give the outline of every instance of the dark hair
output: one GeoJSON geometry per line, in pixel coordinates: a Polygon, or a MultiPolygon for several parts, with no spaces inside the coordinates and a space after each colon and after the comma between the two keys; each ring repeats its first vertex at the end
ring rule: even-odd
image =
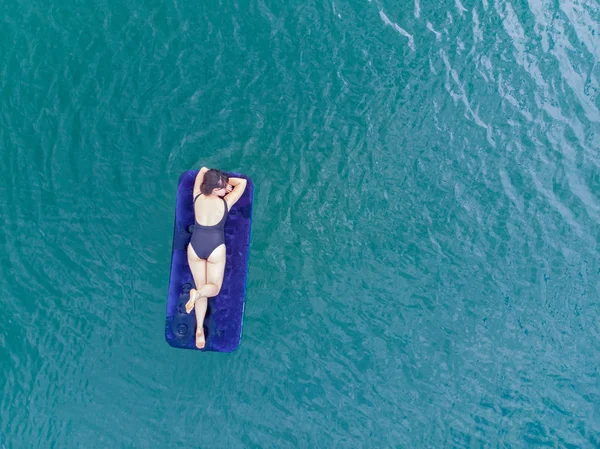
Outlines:
{"type": "Polygon", "coordinates": [[[215,169],[209,169],[204,175],[203,181],[200,187],[201,194],[207,195],[212,194],[213,189],[217,189],[225,187],[228,181],[228,176],[223,173],[219,170],[215,169]]]}

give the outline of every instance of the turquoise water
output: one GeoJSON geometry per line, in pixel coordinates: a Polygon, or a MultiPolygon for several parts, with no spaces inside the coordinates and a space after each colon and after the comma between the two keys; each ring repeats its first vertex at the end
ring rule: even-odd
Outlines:
{"type": "Polygon", "coordinates": [[[406,2],[375,1],[233,2],[51,2],[10,0],[2,5],[0,45],[1,238],[0,321],[0,449],[63,448],[580,448],[600,448],[600,262],[598,256],[600,205],[600,4],[570,0],[406,2]],[[203,166],[247,173],[256,185],[244,331],[240,348],[230,355],[170,349],[163,337],[177,178],[182,171],[203,166]]]}

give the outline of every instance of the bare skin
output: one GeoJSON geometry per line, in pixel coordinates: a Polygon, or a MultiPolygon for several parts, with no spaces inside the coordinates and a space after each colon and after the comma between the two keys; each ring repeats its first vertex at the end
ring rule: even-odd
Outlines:
{"type": "MultiPolygon", "coordinates": [[[[185,307],[188,314],[195,308],[197,325],[196,336],[196,346],[200,349],[204,348],[206,343],[204,334],[203,325],[209,298],[217,296],[221,289],[226,261],[226,244],[222,244],[214,249],[207,259],[199,258],[190,244],[187,249],[188,263],[190,267],[196,288],[190,290],[190,297],[185,307]]],[[[205,226],[210,226],[219,222],[222,218],[224,212],[222,202],[219,197],[224,198],[229,209],[241,198],[246,186],[246,180],[239,178],[229,178],[229,183],[220,188],[213,189],[212,193],[208,195],[201,195],[196,202],[194,211],[197,222],[205,226]]],[[[194,197],[199,194],[204,175],[208,169],[203,167],[197,175],[193,191],[194,197]]]]}

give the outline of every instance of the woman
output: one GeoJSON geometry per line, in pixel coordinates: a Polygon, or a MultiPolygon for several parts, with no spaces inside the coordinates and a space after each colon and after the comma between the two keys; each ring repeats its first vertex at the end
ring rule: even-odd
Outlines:
{"type": "Polygon", "coordinates": [[[246,187],[247,181],[241,178],[229,178],[219,170],[203,167],[196,176],[193,192],[193,200],[195,221],[192,235],[187,251],[188,261],[194,280],[196,288],[190,290],[190,298],[186,305],[186,312],[189,313],[195,308],[197,324],[196,337],[196,346],[200,349],[204,348],[205,344],[203,325],[207,307],[207,299],[218,295],[221,289],[226,261],[226,252],[224,234],[224,227],[229,211],[242,195],[246,187]]]}

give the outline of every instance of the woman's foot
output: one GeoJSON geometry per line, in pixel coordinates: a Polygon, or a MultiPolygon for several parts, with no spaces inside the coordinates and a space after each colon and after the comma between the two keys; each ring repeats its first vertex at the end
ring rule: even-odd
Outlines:
{"type": "Polygon", "coordinates": [[[197,290],[195,289],[191,289],[190,292],[190,298],[186,304],[185,307],[188,314],[194,309],[196,298],[197,290]]]}
{"type": "Polygon", "coordinates": [[[196,347],[200,349],[204,348],[205,346],[205,339],[203,329],[196,332],[196,347]]]}

